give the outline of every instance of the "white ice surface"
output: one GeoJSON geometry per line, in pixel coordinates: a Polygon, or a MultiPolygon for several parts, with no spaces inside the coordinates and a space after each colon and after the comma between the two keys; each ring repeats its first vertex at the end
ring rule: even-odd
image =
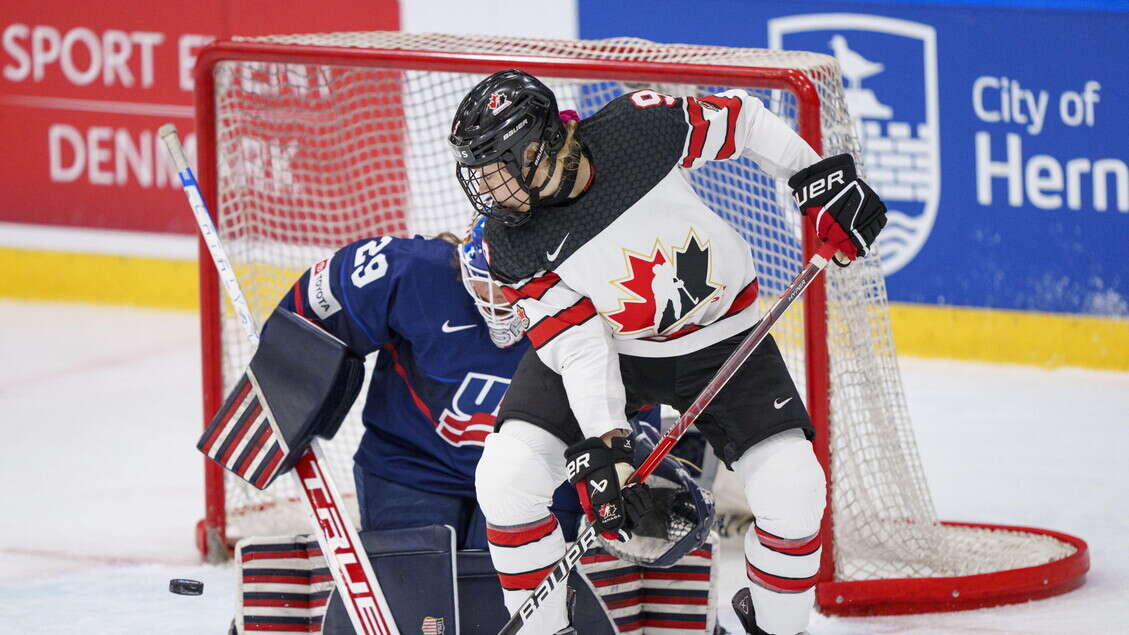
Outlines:
{"type": "MultiPolygon", "coordinates": [[[[199,565],[192,530],[202,514],[202,461],[194,446],[201,418],[197,318],[186,313],[74,305],[0,301],[0,480],[5,486],[0,524],[0,633],[144,633],[223,634],[230,619],[234,600],[234,575],[231,567],[199,565]],[[203,580],[205,595],[191,598],[168,593],[168,580],[177,576],[203,580]]],[[[1129,373],[1040,369],[1013,366],[903,359],[902,368],[921,453],[939,514],[943,519],[1038,526],[1074,534],[1089,542],[1093,565],[1084,587],[1066,595],[1022,605],[953,613],[853,619],[812,617],[813,635],[979,633],[984,634],[1129,632],[1124,624],[1129,590],[1129,373]]],[[[740,578],[739,545],[729,540],[721,596],[729,598],[740,578]]],[[[734,627],[727,608],[722,624],[734,627]]]]}

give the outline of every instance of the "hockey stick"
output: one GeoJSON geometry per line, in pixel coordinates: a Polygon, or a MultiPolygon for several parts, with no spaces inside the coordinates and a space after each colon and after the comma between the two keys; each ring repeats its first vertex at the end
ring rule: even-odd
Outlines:
{"type": "MultiPolygon", "coordinates": [[[[666,456],[687,430],[766,337],[770,330],[789,307],[807,288],[812,281],[824,270],[836,251],[833,245],[826,243],[811,258],[806,266],[792,281],[754,328],[731,354],[681,417],[661,439],[649,456],[625,482],[625,486],[645,480],[666,456]]],[[[569,571],[575,567],[584,553],[597,544],[597,533],[592,524],[585,522],[575,541],[499,632],[499,635],[516,635],[553,589],[567,579],[569,571]]]]}
{"type": "MultiPolygon", "coordinates": [[[[338,490],[329,473],[322,468],[325,460],[319,441],[316,437],[301,456],[292,473],[309,504],[309,516],[322,551],[355,631],[364,635],[399,635],[393,616],[380,588],[356,530],[347,518],[338,490]]],[[[223,247],[194,175],[188,164],[175,127],[172,123],[162,125],[158,132],[172,158],[201,233],[235,311],[252,346],[257,348],[259,337],[255,322],[223,247]]]]}

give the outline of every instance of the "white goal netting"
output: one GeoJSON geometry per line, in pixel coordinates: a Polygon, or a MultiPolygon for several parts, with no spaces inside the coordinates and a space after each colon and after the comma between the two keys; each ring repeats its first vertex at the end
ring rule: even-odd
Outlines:
{"type": "MultiPolygon", "coordinates": [[[[854,128],[846,110],[838,67],[833,58],[813,53],[662,44],[627,38],[596,41],[561,41],[380,32],[280,36],[236,41],[248,51],[212,67],[214,136],[199,139],[202,157],[214,160],[218,177],[215,207],[218,228],[253,312],[262,321],[302,271],[346,242],[371,235],[461,232],[470,219],[470,209],[454,177],[454,165],[445,142],[454,108],[468,90],[489,71],[465,71],[469,54],[510,57],[490,68],[521,67],[530,57],[586,61],[569,77],[542,77],[558,96],[561,106],[587,116],[621,93],[644,86],[674,95],[703,95],[733,87],[749,89],[785,120],[797,124],[797,96],[757,78],[757,72],[725,74],[724,69],[788,69],[808,77],[816,90],[823,155],[858,151],[854,128]],[[642,81],[637,71],[659,63],[680,63],[676,82],[642,81]],[[412,51],[422,51],[434,70],[401,70],[412,51]],[[255,60],[256,46],[269,44],[286,53],[255,60]],[[350,47],[347,56],[326,54],[325,47],[350,47]]],[[[804,351],[804,309],[797,304],[773,332],[804,395],[810,372],[825,374],[829,382],[832,513],[835,579],[844,580],[968,575],[1040,564],[1068,555],[1074,547],[1053,539],[1016,532],[943,526],[937,521],[911,429],[890,328],[884,282],[877,257],[844,268],[830,267],[826,275],[828,367],[804,351]]],[[[785,188],[745,159],[709,165],[691,174],[700,196],[745,236],[756,257],[763,310],[802,267],[801,218],[785,188]]],[[[287,478],[261,493],[225,475],[227,539],[303,530],[305,519],[287,478]]],[[[226,390],[240,375],[252,353],[223,298],[221,371],[226,390]]],[[[339,436],[327,446],[340,488],[352,491],[351,457],[361,433],[356,407],[339,436]]],[[[744,503],[723,490],[720,503],[732,512],[744,503]]]]}

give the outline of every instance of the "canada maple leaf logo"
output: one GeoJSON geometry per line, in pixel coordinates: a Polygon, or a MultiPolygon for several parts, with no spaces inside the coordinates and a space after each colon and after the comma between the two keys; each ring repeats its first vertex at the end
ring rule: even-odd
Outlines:
{"type": "Polygon", "coordinates": [[[656,239],[650,255],[646,255],[624,250],[624,254],[628,269],[628,275],[612,282],[632,294],[631,298],[621,300],[621,310],[606,316],[616,328],[617,335],[636,335],[654,328],[655,298],[651,289],[655,274],[653,267],[667,263],[661,243],[656,239]]]}
{"type": "Polygon", "coordinates": [[[489,97],[487,108],[495,115],[509,105],[509,101],[504,93],[492,93],[489,97]]]}
{"type": "Polygon", "coordinates": [[[618,517],[618,511],[616,505],[612,503],[605,503],[598,509],[598,514],[601,519],[606,519],[618,517]]]}
{"type": "Polygon", "coordinates": [[[656,240],[648,255],[623,249],[628,275],[610,282],[631,294],[629,298],[621,298],[619,310],[605,314],[618,335],[658,335],[672,332],[686,325],[697,309],[716,298],[723,285],[710,281],[710,262],[709,241],[703,242],[692,229],[683,245],[670,250],[673,256],[669,257],[660,240],[656,240]]]}

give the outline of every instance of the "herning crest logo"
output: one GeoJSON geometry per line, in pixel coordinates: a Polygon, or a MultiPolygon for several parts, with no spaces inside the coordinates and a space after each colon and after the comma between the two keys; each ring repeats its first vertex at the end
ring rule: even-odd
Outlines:
{"type": "Polygon", "coordinates": [[[820,51],[834,56],[840,65],[845,82],[844,95],[850,115],[856,119],[862,150],[863,175],[888,206],[888,223],[877,241],[884,274],[893,274],[911,261],[927,240],[936,217],[940,195],[939,108],[937,73],[936,32],[930,25],[869,14],[831,13],[788,16],[769,20],[769,47],[779,49],[820,51]]]}
{"type": "Polygon", "coordinates": [[[656,240],[649,254],[623,250],[628,275],[610,282],[631,294],[626,298],[621,298],[619,310],[603,314],[619,335],[667,335],[687,325],[699,309],[715,299],[723,286],[710,280],[710,245],[691,230],[683,245],[671,249],[665,248],[660,240],[656,240]]]}

